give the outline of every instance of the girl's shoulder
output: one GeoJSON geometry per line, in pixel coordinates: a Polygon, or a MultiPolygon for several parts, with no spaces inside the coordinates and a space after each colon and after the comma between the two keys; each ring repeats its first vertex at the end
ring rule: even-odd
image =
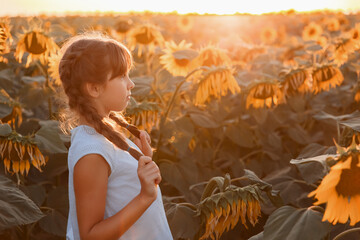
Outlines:
{"type": "Polygon", "coordinates": [[[102,155],[109,164],[111,168],[112,167],[111,163],[114,155],[115,149],[113,144],[107,139],[102,135],[98,133],[95,129],[89,126],[85,125],[81,125],[71,130],[71,142],[69,151],[68,160],[69,167],[73,167],[80,158],[88,154],[97,154],[102,155]]]}

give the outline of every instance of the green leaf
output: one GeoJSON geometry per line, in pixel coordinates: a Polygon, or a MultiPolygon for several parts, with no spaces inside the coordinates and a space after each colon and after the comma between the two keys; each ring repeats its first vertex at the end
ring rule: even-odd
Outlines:
{"type": "Polygon", "coordinates": [[[46,195],[45,188],[41,185],[35,185],[25,186],[21,185],[20,188],[22,191],[40,207],[43,203],[45,199],[46,195]]]}
{"type": "Polygon", "coordinates": [[[36,142],[37,142],[40,149],[46,151],[50,153],[64,153],[68,152],[64,144],[59,135],[59,131],[58,122],[53,120],[49,120],[47,121],[41,121],[38,123],[42,126],[41,127],[37,133],[36,131],[35,138],[36,142]]]}
{"type": "Polygon", "coordinates": [[[350,114],[347,114],[336,116],[329,114],[323,111],[322,111],[319,113],[314,115],[313,117],[318,120],[323,120],[332,119],[338,122],[347,119],[352,118],[356,118],[360,117],[360,112],[357,110],[350,114]]]}
{"type": "Polygon", "coordinates": [[[141,77],[136,77],[132,78],[133,83],[134,81],[135,86],[131,91],[133,96],[141,98],[144,98],[144,96],[149,96],[151,91],[151,85],[154,80],[152,77],[147,76],[143,76],[141,77]]]}
{"type": "Polygon", "coordinates": [[[64,186],[60,186],[56,188],[49,192],[46,203],[47,206],[54,209],[58,211],[64,215],[67,215],[68,213],[69,208],[68,199],[68,191],[66,187],[64,186]]]}
{"type": "Polygon", "coordinates": [[[255,235],[248,239],[249,240],[263,240],[264,239],[263,236],[263,232],[258,233],[260,234],[255,235]]]}
{"type": "Polygon", "coordinates": [[[169,225],[174,239],[194,239],[195,234],[198,232],[201,224],[201,220],[199,216],[196,216],[196,211],[182,203],[168,203],[165,207],[167,208],[166,213],[169,225]]]}
{"type": "Polygon", "coordinates": [[[20,190],[17,187],[11,180],[4,176],[0,174],[0,230],[8,228],[19,225],[27,224],[38,221],[40,219],[44,216],[36,204],[30,199],[20,190]]]}
{"type": "Polygon", "coordinates": [[[360,132],[360,117],[356,117],[358,118],[353,118],[346,120],[340,122],[340,124],[344,125],[358,132],[360,132]]]}
{"type": "Polygon", "coordinates": [[[328,172],[330,168],[329,167],[326,162],[326,159],[330,157],[334,157],[337,155],[333,155],[325,154],[327,155],[322,155],[314,157],[307,158],[301,159],[292,159],[289,163],[296,165],[296,166],[299,170],[301,175],[306,182],[310,184],[314,183],[319,180],[323,178],[328,172]]]}
{"type": "Polygon", "coordinates": [[[175,58],[180,60],[182,59],[186,59],[190,60],[190,61],[198,56],[198,52],[194,50],[190,49],[184,49],[186,50],[181,50],[173,52],[172,54],[174,57],[175,58]]]}
{"type": "Polygon", "coordinates": [[[322,240],[329,232],[330,228],[330,224],[327,222],[322,222],[322,214],[314,210],[305,208],[299,209],[289,206],[283,206],[272,213],[269,217],[264,227],[263,240],[274,240],[283,239],[300,240],[307,239],[318,240],[322,240]]]}
{"type": "Polygon", "coordinates": [[[9,124],[5,123],[7,124],[0,124],[0,136],[5,137],[11,134],[12,130],[9,124]]]}
{"type": "Polygon", "coordinates": [[[251,148],[255,147],[255,137],[253,131],[251,130],[249,125],[244,122],[244,124],[241,123],[235,126],[236,125],[231,125],[227,128],[225,133],[227,137],[231,139],[231,141],[238,145],[242,147],[251,148]]]}
{"type": "Polygon", "coordinates": [[[220,126],[210,115],[205,112],[193,112],[189,114],[191,119],[197,126],[205,128],[216,128],[220,126]]]}
{"type": "Polygon", "coordinates": [[[64,237],[66,236],[67,223],[67,219],[61,214],[55,210],[52,210],[43,218],[39,221],[39,224],[42,229],[47,232],[53,234],[57,236],[64,237]]]}

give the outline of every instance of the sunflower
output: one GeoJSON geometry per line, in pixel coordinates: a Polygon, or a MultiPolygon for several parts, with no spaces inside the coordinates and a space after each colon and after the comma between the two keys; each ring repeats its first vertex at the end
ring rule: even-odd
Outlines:
{"type": "Polygon", "coordinates": [[[212,45],[208,45],[200,50],[198,58],[200,66],[209,66],[207,67],[216,66],[231,66],[232,62],[229,56],[221,49],[212,45]]]}
{"type": "Polygon", "coordinates": [[[323,91],[328,91],[330,88],[338,86],[343,82],[344,78],[342,73],[339,68],[335,67],[331,65],[322,65],[315,69],[312,74],[313,80],[313,88],[315,93],[317,93],[323,91]]]}
{"type": "Polygon", "coordinates": [[[172,75],[177,76],[185,76],[191,71],[196,68],[198,64],[196,60],[194,60],[198,55],[198,53],[190,48],[192,44],[190,43],[186,44],[184,39],[177,46],[173,41],[164,43],[166,48],[163,51],[166,53],[160,57],[160,63],[164,65],[164,66],[172,75]]]}
{"type": "Polygon", "coordinates": [[[210,96],[220,99],[221,97],[226,95],[229,91],[233,94],[240,92],[240,88],[238,84],[233,75],[232,70],[227,67],[214,67],[207,72],[203,76],[198,84],[198,87],[196,92],[195,101],[195,105],[199,105],[203,104],[208,100],[210,96]]]}
{"type": "Polygon", "coordinates": [[[159,116],[158,118],[160,108],[159,107],[157,103],[142,101],[144,102],[138,103],[132,97],[129,105],[126,110],[126,116],[128,116],[132,119],[130,121],[132,125],[139,127],[139,129],[144,129],[148,131],[149,132],[151,131],[153,127],[158,127],[159,125],[159,116]]]}
{"type": "Polygon", "coordinates": [[[177,19],[177,26],[182,32],[186,33],[190,31],[193,27],[193,22],[194,22],[192,18],[189,16],[179,16],[177,19]]]}
{"type": "Polygon", "coordinates": [[[126,34],[131,28],[133,24],[133,21],[130,19],[121,19],[115,23],[114,29],[115,29],[117,33],[122,34],[126,34]]]}
{"type": "Polygon", "coordinates": [[[327,29],[332,32],[334,31],[338,31],[340,28],[340,23],[338,19],[336,18],[330,18],[326,20],[327,29]]]}
{"type": "Polygon", "coordinates": [[[219,239],[224,232],[234,228],[241,218],[241,223],[247,228],[246,221],[246,217],[253,226],[258,222],[258,218],[261,214],[260,197],[257,190],[251,186],[249,186],[242,188],[230,188],[223,192],[218,193],[206,198],[200,202],[198,211],[203,218],[205,223],[205,233],[200,238],[200,240],[211,238],[212,239],[219,239]]]}
{"type": "Polygon", "coordinates": [[[335,158],[336,164],[332,166],[328,174],[323,179],[317,189],[307,195],[310,197],[315,197],[318,201],[313,204],[317,205],[326,203],[326,209],[322,220],[326,222],[326,220],[335,225],[337,223],[346,223],[350,218],[350,226],[353,226],[360,221],[360,146],[355,143],[355,137],[353,137],[353,143],[347,148],[338,147],[339,156],[335,158]]]}
{"type": "Polygon", "coordinates": [[[50,56],[55,53],[59,50],[59,48],[56,43],[52,39],[52,38],[46,35],[45,32],[40,29],[33,29],[35,30],[28,31],[21,36],[16,48],[15,57],[21,64],[22,58],[25,52],[29,54],[26,61],[26,67],[28,67],[33,60],[39,59],[42,64],[46,65],[50,56]]]}
{"type": "Polygon", "coordinates": [[[1,89],[0,92],[0,104],[4,104],[10,107],[12,107],[12,110],[10,114],[0,119],[2,123],[7,123],[13,127],[14,129],[16,125],[18,127],[21,125],[22,121],[22,108],[20,103],[9,96],[9,94],[3,89],[1,89]]]}
{"type": "Polygon", "coordinates": [[[262,108],[265,106],[269,107],[269,108],[273,105],[277,105],[281,102],[283,101],[283,94],[279,85],[279,81],[259,81],[250,85],[250,89],[246,99],[246,108],[249,109],[251,105],[255,108],[262,108]]]}
{"type": "Polygon", "coordinates": [[[140,57],[144,48],[147,47],[148,51],[153,54],[156,45],[162,45],[163,41],[163,37],[160,31],[153,25],[147,24],[143,24],[145,25],[139,25],[129,30],[128,37],[128,45],[131,51],[133,51],[138,45],[138,56],[140,57]]]}
{"type": "Polygon", "coordinates": [[[319,25],[313,22],[312,22],[306,26],[305,27],[302,33],[302,36],[305,41],[311,40],[315,40],[315,41],[322,35],[323,31],[322,27],[319,25]]]}
{"type": "Polygon", "coordinates": [[[41,166],[45,164],[47,160],[40,151],[38,147],[35,143],[32,137],[28,136],[23,136],[19,134],[12,130],[12,133],[5,137],[0,135],[0,154],[4,162],[5,172],[14,173],[21,173],[23,176],[25,172],[27,176],[30,167],[30,163],[41,172],[41,166]]]}
{"type": "Polygon", "coordinates": [[[265,44],[270,44],[274,43],[277,38],[277,32],[274,28],[268,27],[263,29],[262,29],[260,37],[262,42],[265,44]]]}
{"type": "Polygon", "coordinates": [[[11,30],[10,26],[9,21],[6,17],[5,19],[0,19],[0,62],[8,63],[8,60],[2,56],[10,52],[10,47],[13,41],[12,36],[10,32],[11,30]]]}
{"type": "Polygon", "coordinates": [[[283,76],[284,81],[283,84],[284,94],[288,96],[293,94],[297,92],[303,93],[305,92],[309,92],[312,88],[313,81],[312,77],[311,70],[307,68],[294,68],[296,69],[291,69],[283,71],[280,75],[283,76]]]}

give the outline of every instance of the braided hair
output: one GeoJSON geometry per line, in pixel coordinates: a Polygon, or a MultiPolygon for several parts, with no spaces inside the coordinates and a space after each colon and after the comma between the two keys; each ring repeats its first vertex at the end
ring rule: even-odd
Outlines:
{"type": "Polygon", "coordinates": [[[103,117],[99,114],[96,108],[90,104],[90,99],[84,88],[85,83],[105,84],[109,76],[107,75],[111,72],[111,79],[120,75],[127,74],[132,66],[132,56],[128,49],[123,45],[115,40],[98,33],[87,33],[73,37],[65,43],[61,49],[63,55],[59,64],[59,73],[64,91],[68,98],[68,105],[71,111],[83,117],[87,122],[92,123],[96,131],[104,136],[117,147],[130,153],[137,160],[144,154],[129,146],[123,134],[118,130],[119,126],[127,129],[135,136],[139,138],[140,132],[134,125],[128,124],[121,113],[115,112],[111,112],[109,116],[103,117]]]}

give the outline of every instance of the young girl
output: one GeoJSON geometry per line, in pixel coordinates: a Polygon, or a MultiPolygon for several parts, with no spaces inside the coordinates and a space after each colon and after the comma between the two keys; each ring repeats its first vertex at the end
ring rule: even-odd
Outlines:
{"type": "Polygon", "coordinates": [[[153,161],[149,135],[126,122],[120,113],[127,105],[131,95],[131,89],[135,86],[128,76],[132,63],[132,58],[128,49],[117,41],[97,34],[84,34],[72,38],[63,46],[62,51],[63,55],[59,65],[59,72],[63,87],[67,96],[70,109],[77,117],[77,126],[71,130],[71,145],[68,156],[69,180],[69,201],[70,205],[67,230],[67,239],[87,239],[160,240],[173,239],[169,228],[164,209],[159,184],[161,180],[159,169],[153,161]],[[134,143],[125,137],[121,131],[125,128],[138,138],[134,143]]]}

